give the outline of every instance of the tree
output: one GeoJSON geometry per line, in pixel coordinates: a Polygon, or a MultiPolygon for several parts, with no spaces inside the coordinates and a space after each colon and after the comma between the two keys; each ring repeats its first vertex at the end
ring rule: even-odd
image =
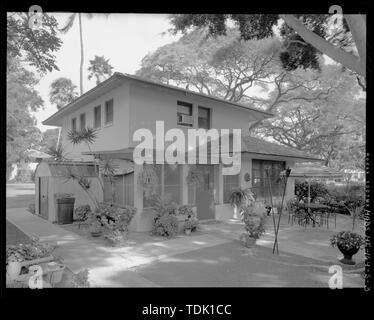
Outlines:
{"type": "Polygon", "coordinates": [[[47,153],[52,147],[56,147],[59,133],[59,128],[55,128],[57,129],[48,129],[42,133],[42,139],[40,143],[40,150],[47,153]]]}
{"type": "Polygon", "coordinates": [[[7,60],[17,58],[17,62],[25,62],[34,67],[39,71],[43,73],[48,71],[59,70],[55,62],[54,52],[58,51],[62,44],[61,39],[57,37],[57,22],[55,18],[44,12],[42,16],[42,23],[39,28],[31,29],[29,26],[29,18],[27,13],[18,12],[16,13],[7,13],[7,60]]]}
{"type": "Polygon", "coordinates": [[[337,62],[365,78],[366,74],[366,19],[364,15],[344,15],[341,21],[332,17],[335,26],[339,23],[339,29],[337,33],[329,36],[329,30],[331,30],[331,15],[292,15],[256,14],[252,15],[238,14],[175,14],[170,16],[170,20],[173,26],[172,31],[175,33],[179,31],[185,32],[192,27],[204,27],[208,26],[210,34],[215,35],[221,35],[226,33],[226,21],[230,19],[239,27],[242,38],[246,40],[255,39],[263,39],[274,35],[274,27],[278,26],[279,19],[282,19],[284,23],[280,29],[280,34],[284,45],[283,50],[280,55],[283,63],[283,67],[287,70],[301,66],[305,68],[313,67],[317,67],[317,56],[321,53],[325,54],[337,62]],[[356,55],[351,49],[345,50],[347,47],[347,35],[349,32],[356,48],[356,55]],[[345,37],[343,42],[341,37],[342,33],[345,37]]]}
{"type": "Polygon", "coordinates": [[[76,90],[77,88],[70,79],[62,77],[60,77],[52,82],[50,86],[49,98],[51,103],[56,105],[56,106],[58,110],[70,103],[76,98],[78,97],[78,94],[76,90]]]}
{"type": "Polygon", "coordinates": [[[35,89],[35,85],[38,83],[35,74],[23,68],[17,58],[11,58],[8,60],[7,81],[7,138],[7,177],[10,172],[13,164],[16,164],[27,158],[27,149],[37,147],[41,139],[41,131],[35,126],[37,120],[31,115],[31,111],[36,111],[43,107],[43,100],[35,89]]]}
{"type": "Polygon", "coordinates": [[[103,56],[98,56],[96,54],[94,59],[89,61],[90,62],[90,66],[88,68],[89,73],[88,78],[90,81],[94,76],[96,79],[96,85],[97,85],[107,78],[112,75],[112,71],[113,67],[109,64],[109,59],[105,59],[105,57],[103,56]]]}
{"type": "MultiPolygon", "coordinates": [[[[72,27],[77,16],[78,16],[79,27],[80,43],[80,59],[81,57],[80,64],[80,95],[82,95],[84,91],[83,88],[83,74],[84,54],[83,34],[82,29],[82,13],[73,13],[68,17],[67,21],[63,27],[59,30],[63,33],[67,33],[72,27]]],[[[93,18],[93,14],[86,13],[85,16],[89,19],[93,18]]],[[[108,13],[104,16],[108,17],[108,13]]]]}

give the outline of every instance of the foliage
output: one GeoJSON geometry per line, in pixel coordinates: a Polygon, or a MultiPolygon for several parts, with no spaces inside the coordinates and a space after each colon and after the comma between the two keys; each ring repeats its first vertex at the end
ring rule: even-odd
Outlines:
{"type": "Polygon", "coordinates": [[[330,242],[331,246],[336,247],[334,246],[339,246],[347,250],[349,250],[353,248],[361,248],[365,243],[364,238],[360,235],[356,233],[349,231],[341,231],[331,237],[330,242]]]}
{"type": "MultiPolygon", "coordinates": [[[[194,28],[202,28],[207,27],[211,36],[215,37],[221,35],[225,35],[227,31],[227,20],[232,21],[239,29],[241,38],[245,40],[256,39],[264,39],[275,35],[275,30],[279,31],[279,35],[282,41],[282,49],[279,53],[279,57],[285,70],[293,70],[299,67],[308,68],[319,68],[319,58],[322,53],[327,54],[331,56],[331,48],[329,53],[322,44],[328,40],[335,51],[340,51],[341,55],[345,54],[350,57],[349,61],[355,56],[346,52],[351,51],[353,43],[345,17],[340,21],[327,14],[280,15],[268,14],[174,14],[170,16],[170,21],[174,28],[169,31],[176,33],[181,30],[184,33],[194,28]],[[313,35],[314,42],[310,42],[309,32],[313,35]],[[295,24],[299,26],[298,34],[294,29],[295,24]],[[321,52],[314,46],[317,44],[319,49],[323,48],[325,52],[321,52]],[[280,17],[285,23],[278,25],[280,17]],[[340,49],[344,47],[347,51],[340,49]]],[[[339,59],[340,62],[344,61],[347,65],[351,64],[345,59],[339,59]]],[[[337,58],[337,54],[331,57],[337,58]]]]}
{"type": "Polygon", "coordinates": [[[93,78],[94,76],[96,79],[96,86],[108,77],[112,75],[112,71],[113,67],[109,64],[109,59],[105,59],[105,57],[103,56],[98,56],[96,54],[94,59],[89,61],[89,65],[88,70],[89,71],[88,78],[89,80],[93,78]]]}
{"type": "Polygon", "coordinates": [[[7,173],[11,172],[12,165],[20,163],[23,160],[28,161],[27,151],[28,149],[37,147],[41,139],[41,132],[36,126],[36,120],[32,113],[43,107],[43,101],[39,94],[34,87],[38,84],[38,80],[34,74],[22,67],[19,61],[15,59],[8,60],[7,77],[7,94],[6,99],[7,103],[6,110],[7,114],[6,123],[6,158],[7,173]]]}
{"type": "Polygon", "coordinates": [[[72,275],[72,287],[75,288],[85,288],[90,287],[90,284],[88,280],[89,271],[86,269],[72,275]]]}
{"type": "Polygon", "coordinates": [[[7,60],[15,58],[23,60],[32,66],[37,68],[37,70],[43,73],[48,71],[59,70],[55,62],[55,58],[54,53],[59,50],[62,44],[61,40],[57,35],[57,20],[52,16],[44,12],[42,16],[42,25],[38,28],[31,29],[29,25],[29,17],[27,12],[8,12],[7,17],[7,60]]]}
{"type": "Polygon", "coordinates": [[[172,214],[165,214],[163,215],[155,218],[154,225],[153,224],[152,234],[157,235],[169,237],[171,237],[175,236],[178,232],[178,220],[176,216],[172,214]]]}
{"type": "Polygon", "coordinates": [[[199,224],[199,223],[198,219],[187,219],[184,224],[184,228],[185,230],[188,229],[192,231],[195,231],[197,228],[199,224]]]}
{"type": "Polygon", "coordinates": [[[266,217],[263,213],[259,214],[259,213],[255,211],[253,206],[245,206],[242,214],[244,225],[245,223],[245,229],[249,236],[253,238],[257,239],[262,236],[265,232],[265,229],[266,217]]]}
{"type": "Polygon", "coordinates": [[[72,144],[76,145],[81,143],[85,143],[88,145],[92,144],[96,140],[98,133],[98,129],[92,128],[84,128],[79,131],[77,131],[69,130],[68,135],[68,139],[72,144]]]}
{"type": "Polygon", "coordinates": [[[49,98],[51,103],[56,105],[57,109],[61,109],[70,103],[79,96],[76,90],[77,86],[73,84],[72,80],[67,78],[61,77],[52,82],[50,86],[49,98]]]}
{"type": "Polygon", "coordinates": [[[115,229],[113,230],[108,231],[104,234],[104,238],[105,238],[111,242],[114,246],[122,245],[125,243],[127,232],[120,231],[120,230],[115,229]]]}
{"type": "Polygon", "coordinates": [[[32,182],[32,178],[33,170],[26,168],[19,168],[17,172],[17,174],[14,179],[15,182],[26,183],[30,183],[32,182]]]}
{"type": "Polygon", "coordinates": [[[62,145],[60,144],[56,147],[57,146],[53,146],[49,147],[47,151],[45,152],[50,155],[51,155],[53,160],[56,161],[61,161],[66,159],[65,155],[65,151],[62,145]]]}
{"type": "Polygon", "coordinates": [[[11,261],[16,261],[20,262],[42,258],[51,255],[56,248],[56,245],[52,245],[48,243],[40,242],[38,238],[31,238],[30,243],[13,245],[8,245],[6,248],[6,262],[11,261]]]}
{"type": "Polygon", "coordinates": [[[28,207],[28,211],[33,214],[35,214],[35,204],[34,203],[30,203],[28,207]]]}
{"type": "Polygon", "coordinates": [[[181,215],[185,215],[189,218],[194,216],[194,212],[192,206],[193,205],[182,205],[178,207],[178,214],[181,215]]]}
{"type": "Polygon", "coordinates": [[[242,189],[244,188],[239,187],[234,189],[233,189],[231,193],[229,198],[229,202],[233,207],[242,208],[251,205],[255,200],[254,195],[250,188],[242,189]]]}
{"type": "Polygon", "coordinates": [[[159,196],[154,196],[154,209],[156,213],[156,217],[159,217],[165,215],[177,215],[178,211],[178,205],[174,202],[168,199],[163,199],[159,196]]]}
{"type": "MultiPolygon", "coordinates": [[[[314,202],[317,197],[324,197],[327,193],[327,189],[325,185],[325,184],[318,182],[314,181],[310,181],[310,202],[314,202]]],[[[309,183],[306,181],[301,182],[296,180],[295,185],[295,193],[298,199],[298,201],[303,201],[306,203],[308,200],[308,195],[309,183]]]]}
{"type": "Polygon", "coordinates": [[[42,133],[42,139],[40,143],[41,151],[44,152],[48,153],[49,149],[53,147],[53,149],[56,149],[59,132],[59,128],[55,128],[57,129],[48,129],[42,133]]]}
{"type": "Polygon", "coordinates": [[[88,219],[91,212],[91,207],[88,205],[82,205],[77,207],[76,207],[74,212],[76,220],[80,221],[81,222],[85,221],[88,219]]]}
{"type": "Polygon", "coordinates": [[[107,230],[118,230],[124,232],[128,230],[128,227],[132,219],[136,213],[136,208],[129,206],[115,206],[105,203],[100,203],[95,213],[101,222],[103,227],[107,230]]]}
{"type": "Polygon", "coordinates": [[[349,209],[353,209],[356,207],[365,206],[365,185],[359,184],[355,185],[353,184],[348,186],[338,186],[328,187],[328,193],[331,199],[329,199],[342,204],[349,209]]]}

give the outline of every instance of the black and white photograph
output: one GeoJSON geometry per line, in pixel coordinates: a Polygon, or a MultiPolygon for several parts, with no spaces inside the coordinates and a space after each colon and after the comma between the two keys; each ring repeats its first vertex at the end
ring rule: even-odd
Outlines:
{"type": "MultiPolygon", "coordinates": [[[[37,2],[21,11],[6,11],[6,47],[2,54],[6,76],[5,95],[6,128],[2,140],[6,146],[6,197],[3,215],[5,288],[15,295],[23,289],[32,293],[65,288],[293,288],[321,288],[337,292],[355,288],[361,295],[370,290],[368,270],[368,228],[370,212],[368,201],[368,153],[366,149],[367,37],[367,15],[364,7],[348,14],[343,5],[326,3],[319,13],[232,13],[180,13],[122,12],[112,9],[87,11],[57,10],[37,2]]],[[[190,314],[230,314],[234,307],[230,305],[186,305],[183,312],[190,314]]],[[[145,304],[139,315],[164,315],[170,319],[183,311],[174,307],[145,304]]]]}

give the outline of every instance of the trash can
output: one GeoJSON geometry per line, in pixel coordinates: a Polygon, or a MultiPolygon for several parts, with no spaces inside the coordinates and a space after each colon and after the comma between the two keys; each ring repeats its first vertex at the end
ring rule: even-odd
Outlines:
{"type": "Polygon", "coordinates": [[[57,222],[59,224],[72,224],[73,222],[74,207],[75,199],[72,194],[58,194],[54,196],[56,196],[57,222]]]}

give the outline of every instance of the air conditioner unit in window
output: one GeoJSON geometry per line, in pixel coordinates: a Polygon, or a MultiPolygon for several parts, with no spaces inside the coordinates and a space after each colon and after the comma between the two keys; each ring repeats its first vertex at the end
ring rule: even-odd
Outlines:
{"type": "Polygon", "coordinates": [[[192,125],[193,123],[193,117],[188,115],[179,115],[178,118],[178,123],[181,124],[187,124],[192,125]]]}

